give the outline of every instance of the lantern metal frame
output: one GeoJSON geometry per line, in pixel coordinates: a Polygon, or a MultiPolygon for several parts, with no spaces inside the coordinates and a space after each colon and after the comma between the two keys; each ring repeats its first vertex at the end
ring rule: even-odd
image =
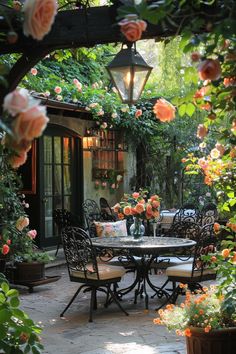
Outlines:
{"type": "Polygon", "coordinates": [[[137,102],[141,95],[148,79],[153,68],[147,64],[140,54],[137,52],[135,43],[128,42],[126,44],[128,48],[124,48],[124,43],[120,51],[106,68],[108,72],[113,83],[117,90],[122,102],[131,105],[137,102]],[[112,72],[117,68],[117,72],[118,70],[125,67],[129,68],[130,75],[129,82],[128,97],[124,99],[121,93],[118,85],[113,76],[112,72]],[[136,69],[139,69],[139,73],[140,72],[144,71],[146,76],[144,80],[138,96],[135,99],[134,97],[135,79],[136,69]]]}
{"type": "Polygon", "coordinates": [[[97,133],[95,128],[86,128],[85,133],[83,137],[83,150],[85,151],[89,151],[96,150],[100,148],[100,137],[98,133],[97,133]]]}

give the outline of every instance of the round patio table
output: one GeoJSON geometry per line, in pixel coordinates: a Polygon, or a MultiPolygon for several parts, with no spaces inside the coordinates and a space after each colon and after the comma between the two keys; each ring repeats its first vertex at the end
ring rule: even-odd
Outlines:
{"type": "Polygon", "coordinates": [[[131,263],[135,265],[136,275],[134,282],[127,288],[115,291],[120,298],[124,295],[135,289],[134,303],[136,303],[138,295],[142,295],[145,294],[145,306],[147,310],[149,298],[146,287],[147,283],[159,298],[164,296],[169,297],[169,295],[165,290],[158,287],[152,283],[149,276],[151,265],[154,259],[158,261],[158,256],[168,251],[168,253],[174,253],[178,250],[192,247],[197,243],[194,241],[189,239],[185,239],[174,237],[150,237],[145,236],[137,240],[132,237],[124,237],[99,237],[91,239],[93,246],[113,256],[117,255],[121,256],[121,265],[122,263],[122,256],[125,256],[131,263]]]}

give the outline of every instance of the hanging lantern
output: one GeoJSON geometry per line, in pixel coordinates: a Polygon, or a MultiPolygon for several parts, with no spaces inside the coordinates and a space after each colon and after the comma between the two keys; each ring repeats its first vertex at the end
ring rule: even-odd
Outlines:
{"type": "Polygon", "coordinates": [[[135,47],[132,47],[132,43],[128,43],[126,48],[122,48],[121,50],[107,67],[108,71],[113,83],[118,91],[120,97],[123,103],[132,104],[138,101],[139,97],[140,97],[146,83],[151,72],[152,67],[148,65],[137,51],[135,47]]]}

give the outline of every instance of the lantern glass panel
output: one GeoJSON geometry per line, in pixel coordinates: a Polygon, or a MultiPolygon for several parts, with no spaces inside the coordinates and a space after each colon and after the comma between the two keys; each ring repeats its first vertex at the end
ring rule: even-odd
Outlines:
{"type": "Polygon", "coordinates": [[[142,92],[146,82],[149,75],[147,74],[151,71],[150,70],[142,67],[136,67],[138,66],[134,67],[134,76],[133,91],[133,95],[132,99],[136,102],[139,98],[142,92]]]}
{"type": "Polygon", "coordinates": [[[126,101],[126,100],[130,99],[130,92],[131,72],[131,68],[129,67],[120,67],[118,68],[110,69],[111,74],[121,97],[122,101],[126,101]]]}

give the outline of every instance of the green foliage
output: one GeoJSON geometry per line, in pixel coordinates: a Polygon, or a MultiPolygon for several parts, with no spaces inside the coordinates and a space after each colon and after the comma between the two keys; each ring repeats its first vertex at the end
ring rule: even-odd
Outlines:
{"type": "Polygon", "coordinates": [[[41,328],[37,325],[30,319],[26,313],[19,308],[20,304],[19,295],[18,291],[14,289],[10,289],[9,285],[3,274],[0,273],[0,351],[9,354],[32,353],[36,354],[40,354],[43,349],[43,346],[40,342],[40,338],[41,328]]]}

